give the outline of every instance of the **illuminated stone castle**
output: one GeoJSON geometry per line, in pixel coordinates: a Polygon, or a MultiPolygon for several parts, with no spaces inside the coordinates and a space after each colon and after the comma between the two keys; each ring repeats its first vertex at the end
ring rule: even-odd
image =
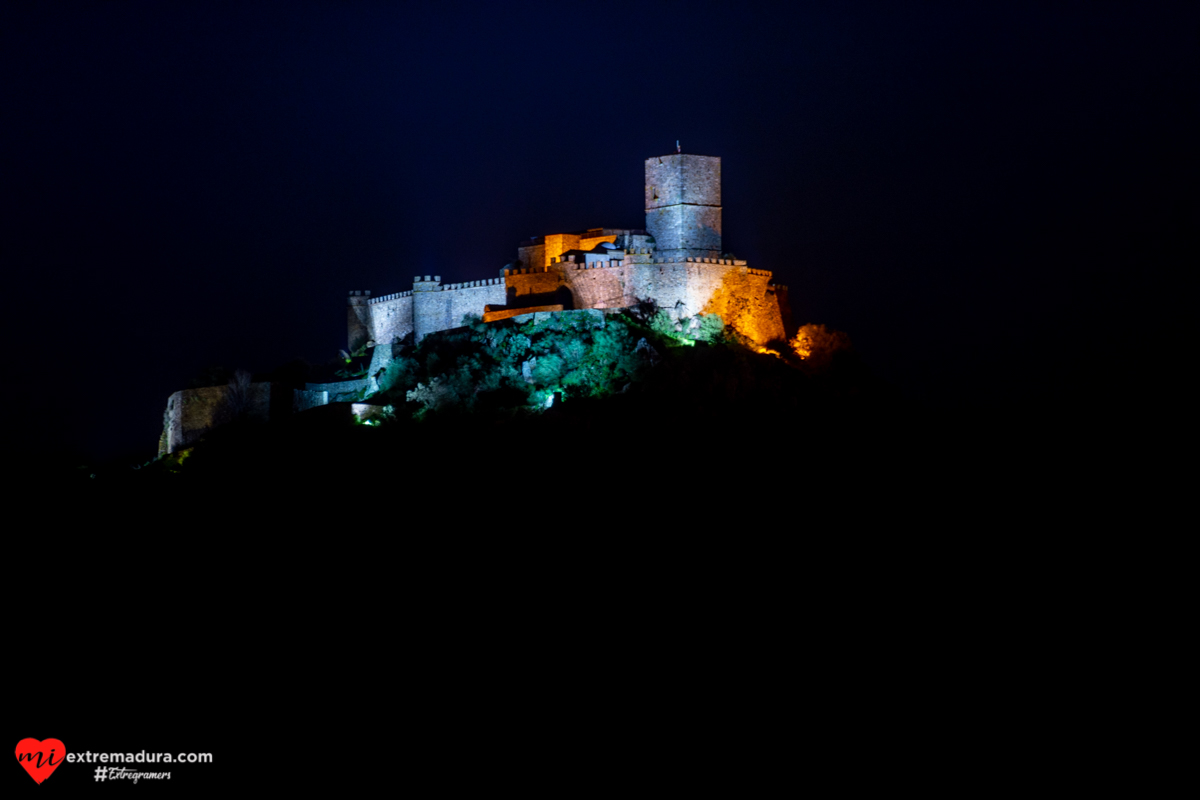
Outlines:
{"type": "MultiPolygon", "coordinates": [[[[375,376],[395,355],[392,345],[463,325],[465,315],[477,315],[487,322],[532,312],[626,308],[649,300],[679,321],[700,314],[720,314],[724,322],[758,345],[785,339],[786,287],[771,284],[771,272],[750,269],[745,262],[721,252],[720,158],[674,153],[645,161],[645,230],[601,229],[546,235],[520,244],[517,260],[493,279],[443,285],[439,276],[416,276],[412,290],[374,298],[367,292],[351,292],[348,312],[350,352],[372,347],[369,375],[375,376]]],[[[373,376],[326,384],[307,384],[304,390],[267,383],[207,387],[176,392],[168,400],[159,452],[172,453],[193,444],[209,431],[233,419],[238,408],[251,418],[264,419],[334,402],[350,402],[379,389],[373,376]]]]}
{"type": "Polygon", "coordinates": [[[785,287],[771,283],[771,272],[751,269],[744,262],[722,252],[720,158],[678,153],[645,160],[645,230],[595,229],[574,233],[550,234],[519,244],[518,257],[498,278],[442,285],[440,276],[416,276],[412,290],[372,298],[369,292],[351,292],[348,311],[349,349],[406,341],[410,336],[418,341],[429,333],[461,326],[465,315],[472,314],[489,321],[536,311],[626,308],[649,300],[679,319],[699,314],[720,314],[726,323],[759,345],[784,338],[788,307],[785,287]]]}

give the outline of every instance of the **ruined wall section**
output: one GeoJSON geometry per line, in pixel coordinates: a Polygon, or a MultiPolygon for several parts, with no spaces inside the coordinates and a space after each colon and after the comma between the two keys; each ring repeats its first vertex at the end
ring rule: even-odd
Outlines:
{"type": "MultiPolygon", "coordinates": [[[[168,398],[165,423],[166,431],[166,452],[171,453],[192,446],[211,430],[234,421],[239,416],[239,409],[232,396],[233,391],[228,384],[180,391],[174,393],[168,398]]],[[[272,384],[263,382],[251,384],[247,395],[242,402],[241,414],[250,419],[264,421],[270,417],[271,407],[272,384]]]]}
{"type": "Polygon", "coordinates": [[[369,302],[371,339],[378,344],[389,344],[402,340],[414,331],[412,290],[373,298],[369,302]]]}
{"type": "Polygon", "coordinates": [[[500,278],[444,285],[440,285],[440,276],[425,276],[425,280],[415,279],[412,293],[414,332],[418,342],[430,333],[462,326],[463,316],[473,314],[482,317],[486,305],[503,305],[506,300],[506,280],[500,278]]]}

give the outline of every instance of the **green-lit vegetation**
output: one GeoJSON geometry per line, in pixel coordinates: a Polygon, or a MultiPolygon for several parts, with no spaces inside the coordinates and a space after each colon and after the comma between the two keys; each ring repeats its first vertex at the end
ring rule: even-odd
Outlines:
{"type": "Polygon", "coordinates": [[[419,344],[381,345],[366,353],[343,353],[331,364],[311,366],[297,361],[261,376],[288,389],[329,380],[339,368],[375,379],[354,400],[368,404],[366,409],[340,401],[271,419],[239,417],[210,431],[193,448],[155,460],[136,471],[138,481],[194,482],[216,486],[257,486],[263,475],[287,476],[288,482],[316,480],[338,487],[370,487],[389,477],[482,489],[503,474],[557,476],[546,464],[569,464],[568,476],[614,476],[649,453],[659,453],[671,467],[660,467],[657,455],[639,470],[657,485],[666,480],[699,479],[719,465],[734,471],[757,469],[786,448],[808,452],[841,452],[847,427],[840,422],[880,396],[850,350],[834,347],[819,371],[815,357],[806,361],[779,342],[780,354],[741,339],[715,315],[679,319],[649,304],[608,314],[597,310],[531,315],[488,323],[469,316],[462,327],[429,335],[419,344]]]}
{"type": "Polygon", "coordinates": [[[633,314],[603,314],[597,312],[554,314],[535,320],[482,323],[478,317],[467,317],[465,327],[432,335],[415,348],[404,348],[377,377],[382,390],[370,402],[408,407],[419,419],[433,412],[513,412],[544,407],[555,392],[565,399],[585,397],[598,398],[620,392],[641,377],[667,346],[683,341],[694,343],[690,335],[712,337],[724,327],[717,318],[684,328],[682,333],[667,325],[656,314],[648,325],[633,314]]]}

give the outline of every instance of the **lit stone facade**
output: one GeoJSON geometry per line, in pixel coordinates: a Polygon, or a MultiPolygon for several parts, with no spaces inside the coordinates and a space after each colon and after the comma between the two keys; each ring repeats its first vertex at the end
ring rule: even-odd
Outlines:
{"type": "Polygon", "coordinates": [[[645,161],[645,203],[647,232],[654,237],[657,255],[675,262],[684,262],[688,259],[721,259],[721,200],[720,183],[721,167],[719,158],[687,154],[674,154],[645,161]]]}
{"type": "Polygon", "coordinates": [[[401,342],[411,335],[418,341],[429,333],[460,326],[467,313],[498,320],[514,309],[561,306],[568,309],[612,309],[650,300],[677,317],[716,312],[741,333],[759,344],[786,338],[785,323],[788,311],[785,287],[772,284],[770,272],[753,269],[721,252],[721,160],[716,157],[677,153],[645,160],[645,230],[595,228],[573,233],[550,234],[520,244],[516,264],[497,279],[443,285],[439,276],[417,276],[412,290],[373,298],[367,293],[352,293],[349,302],[349,343],[352,351],[369,344],[401,342]]]}
{"type": "Polygon", "coordinates": [[[460,326],[468,313],[489,321],[569,310],[626,308],[649,300],[678,319],[699,314],[719,314],[725,323],[759,346],[787,338],[788,307],[786,288],[772,283],[771,274],[721,252],[720,158],[675,154],[646,160],[646,230],[602,229],[548,235],[520,244],[518,262],[497,278],[444,285],[439,275],[415,276],[412,289],[373,298],[370,292],[350,292],[347,315],[350,352],[372,346],[368,377],[328,384],[308,384],[304,390],[290,390],[271,384],[254,384],[236,404],[229,385],[177,392],[169,399],[160,446],[162,452],[176,452],[195,443],[204,433],[241,415],[264,420],[335,402],[353,402],[379,389],[374,378],[398,352],[392,345],[460,326]]]}

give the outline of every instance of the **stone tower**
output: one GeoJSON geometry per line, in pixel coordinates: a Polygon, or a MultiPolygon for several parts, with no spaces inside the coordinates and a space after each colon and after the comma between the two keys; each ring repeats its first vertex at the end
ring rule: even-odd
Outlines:
{"type": "Polygon", "coordinates": [[[669,259],[682,261],[686,258],[721,258],[721,235],[720,158],[678,153],[647,159],[645,163],[645,195],[646,229],[656,240],[656,253],[669,259]]]}
{"type": "Polygon", "coordinates": [[[414,276],[413,293],[413,328],[416,342],[419,342],[429,333],[454,327],[456,323],[447,319],[449,310],[443,301],[441,281],[441,277],[425,275],[423,281],[421,276],[414,276]]]}
{"type": "Polygon", "coordinates": [[[366,345],[370,338],[370,291],[350,291],[348,299],[348,352],[353,353],[366,345]]]}

